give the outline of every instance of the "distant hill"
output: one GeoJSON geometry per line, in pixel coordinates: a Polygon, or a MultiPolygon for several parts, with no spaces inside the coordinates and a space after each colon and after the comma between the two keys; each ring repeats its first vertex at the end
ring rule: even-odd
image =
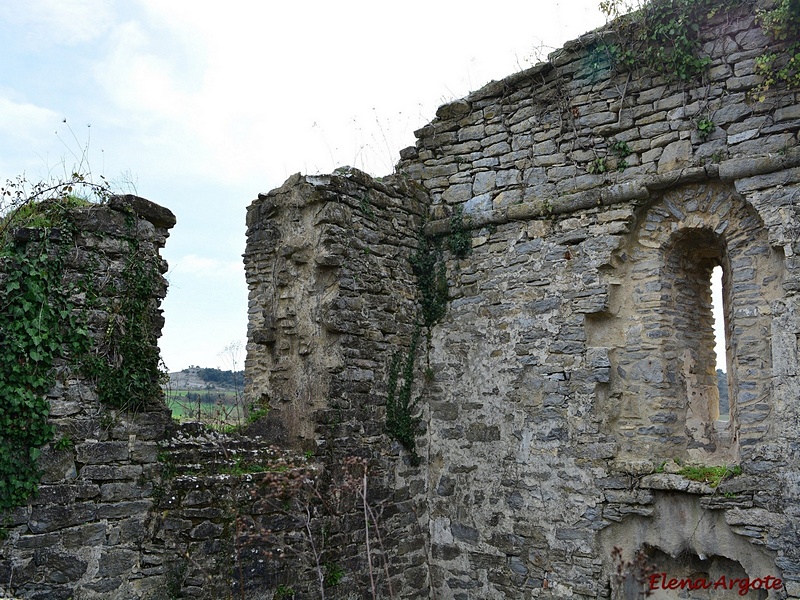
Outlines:
{"type": "Polygon", "coordinates": [[[173,389],[195,390],[218,389],[241,389],[243,386],[243,371],[226,371],[214,368],[203,368],[195,366],[191,366],[181,371],[169,373],[169,386],[173,389]]]}

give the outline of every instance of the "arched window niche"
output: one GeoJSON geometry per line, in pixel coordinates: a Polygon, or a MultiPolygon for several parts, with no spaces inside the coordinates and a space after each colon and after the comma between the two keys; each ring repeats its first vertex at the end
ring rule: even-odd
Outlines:
{"type": "Polygon", "coordinates": [[[770,246],[767,230],[755,209],[732,189],[715,182],[671,189],[638,210],[627,234],[609,263],[601,267],[601,278],[608,288],[608,310],[587,316],[586,328],[591,357],[607,355],[610,366],[608,378],[595,384],[596,405],[605,428],[618,442],[618,459],[628,461],[677,459],[708,465],[733,464],[745,458],[750,447],[763,440],[770,430],[772,363],[770,302],[781,298],[781,283],[784,270],[782,254],[770,246]],[[728,419],[720,418],[710,276],[715,267],[722,268],[722,278],[729,412],[728,419]]]}
{"type": "MultiPolygon", "coordinates": [[[[720,411],[720,397],[716,369],[717,362],[712,299],[712,273],[717,266],[722,268],[722,307],[717,307],[720,315],[726,322],[724,343],[727,357],[734,355],[731,348],[728,309],[731,305],[730,267],[724,238],[708,228],[686,228],[676,231],[665,251],[665,277],[671,284],[672,296],[668,309],[672,315],[676,341],[675,353],[677,378],[686,402],[683,421],[686,435],[686,448],[689,458],[707,460],[710,456],[726,463],[736,459],[735,432],[737,420],[735,406],[729,406],[724,415],[720,411]]],[[[736,369],[727,364],[726,373],[734,377],[736,369]]]]}

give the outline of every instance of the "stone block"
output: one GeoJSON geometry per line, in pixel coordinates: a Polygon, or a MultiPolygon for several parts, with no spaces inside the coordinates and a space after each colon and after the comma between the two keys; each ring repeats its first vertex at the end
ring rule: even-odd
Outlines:
{"type": "Polygon", "coordinates": [[[139,465],[126,465],[88,464],[80,469],[80,479],[99,480],[117,480],[134,479],[138,477],[142,474],[142,467],[139,465]]]}
{"type": "Polygon", "coordinates": [[[690,141],[686,140],[681,140],[673,142],[666,146],[658,160],[658,172],[663,173],[673,171],[689,165],[692,157],[692,146],[690,141]]]}
{"type": "Polygon", "coordinates": [[[498,426],[488,426],[482,423],[471,423],[467,429],[466,434],[467,440],[471,442],[492,442],[500,440],[500,430],[498,426]]]}
{"type": "Polygon", "coordinates": [[[496,156],[500,156],[511,152],[511,148],[509,144],[505,141],[501,141],[485,148],[483,152],[485,156],[490,157],[496,156]]]}
{"type": "Polygon", "coordinates": [[[96,505],[97,517],[101,519],[116,519],[128,517],[138,514],[145,514],[153,507],[153,501],[149,499],[144,500],[124,501],[108,503],[101,503],[96,505]]]}
{"type": "Polygon", "coordinates": [[[70,450],[57,450],[50,448],[44,448],[39,458],[39,468],[43,471],[41,483],[55,483],[75,479],[77,476],[77,471],[75,463],[75,454],[70,450]]]}
{"type": "Polygon", "coordinates": [[[28,527],[32,533],[41,533],[50,532],[95,520],[97,516],[97,508],[95,504],[90,502],[77,502],[66,506],[54,505],[37,506],[32,509],[28,523],[28,527]]]}
{"type": "Polygon", "coordinates": [[[79,580],[87,570],[88,563],[74,556],[63,554],[47,549],[36,550],[34,554],[37,566],[45,569],[47,581],[52,583],[63,584],[79,580]]]}
{"type": "Polygon", "coordinates": [[[138,553],[131,550],[120,548],[105,548],[100,556],[97,576],[104,579],[122,575],[131,574],[138,562],[138,553]]]}
{"type": "Polygon", "coordinates": [[[103,442],[93,441],[87,441],[76,446],[76,459],[79,463],[90,464],[101,464],[115,462],[124,461],[129,459],[129,446],[128,442],[116,441],[103,442]]]}
{"type": "Polygon", "coordinates": [[[468,183],[463,184],[459,184],[448,187],[443,193],[442,196],[443,201],[449,204],[459,204],[468,201],[472,196],[472,185],[468,183]]]}
{"type": "Polygon", "coordinates": [[[474,528],[458,522],[452,522],[450,528],[454,539],[471,544],[477,544],[480,537],[478,530],[474,528]]]}

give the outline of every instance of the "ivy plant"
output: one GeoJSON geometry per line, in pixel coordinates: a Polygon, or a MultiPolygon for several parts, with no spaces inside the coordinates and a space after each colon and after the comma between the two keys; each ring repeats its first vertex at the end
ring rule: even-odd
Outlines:
{"type": "Polygon", "coordinates": [[[110,315],[104,337],[83,360],[84,372],[95,384],[101,401],[110,406],[127,410],[138,410],[162,396],[160,381],[162,377],[156,331],[153,321],[154,309],[153,301],[154,289],[159,276],[157,255],[149,256],[143,252],[138,241],[132,238],[128,242],[129,246],[128,261],[121,275],[122,289],[119,294],[119,303],[110,315]]]}
{"type": "MultiPolygon", "coordinates": [[[[161,396],[159,358],[153,317],[155,313],[154,295],[159,276],[159,256],[141,248],[134,234],[135,219],[129,217],[128,258],[116,289],[102,290],[103,295],[113,297],[109,304],[99,302],[101,290],[96,289],[91,273],[87,273],[83,285],[63,278],[68,254],[72,249],[75,231],[71,210],[91,204],[73,193],[85,180],[81,175],[75,174],[68,182],[28,186],[23,177],[8,182],[0,191],[0,299],[0,481],[0,514],[24,503],[36,490],[41,473],[37,463],[42,447],[54,440],[54,426],[49,421],[49,402],[46,396],[56,382],[56,362],[66,362],[71,368],[93,382],[103,403],[119,408],[136,409],[161,396]],[[87,325],[79,317],[72,300],[80,292],[84,293],[88,307],[111,312],[105,336],[90,335],[87,325]],[[22,228],[29,231],[23,236],[16,235],[22,228]]],[[[107,188],[87,184],[96,197],[108,197],[107,188]]],[[[62,438],[53,444],[56,449],[68,449],[74,442],[69,438],[62,438]]]]}
{"type": "Polygon", "coordinates": [[[605,43],[601,45],[616,68],[622,71],[641,69],[665,77],[669,80],[688,81],[703,73],[711,62],[710,58],[703,55],[700,36],[701,22],[718,11],[735,6],[738,0],[652,0],[642,3],[636,11],[622,14],[632,7],[621,0],[603,0],[600,4],[601,10],[609,17],[615,18],[613,28],[617,34],[615,43],[605,43]]]}
{"type": "MultiPolygon", "coordinates": [[[[55,383],[54,360],[65,353],[80,354],[88,347],[88,331],[76,322],[69,296],[62,283],[64,247],[50,240],[52,230],[43,229],[39,241],[19,245],[8,234],[0,237],[0,258],[2,277],[0,281],[0,357],[0,513],[24,503],[36,489],[40,476],[37,460],[43,446],[53,440],[54,428],[49,421],[49,403],[45,395],[55,383]]],[[[71,224],[64,217],[65,205],[56,203],[45,208],[37,217],[43,225],[52,224],[54,218],[68,232],[71,224]]]]}
{"type": "Polygon", "coordinates": [[[789,88],[800,88],[800,0],[780,0],[772,8],[759,10],[756,17],[764,32],[779,44],[784,45],[785,50],[766,52],[755,58],[755,68],[756,74],[762,76],[762,82],[750,92],[750,97],[762,102],[766,99],[766,93],[772,88],[778,85],[784,85],[789,88]]]}
{"type": "Polygon", "coordinates": [[[412,271],[416,278],[423,327],[429,328],[441,319],[445,315],[448,296],[448,288],[445,267],[441,249],[435,240],[431,240],[423,235],[418,238],[418,247],[410,260],[412,271]]]}
{"type": "Polygon", "coordinates": [[[420,465],[420,458],[416,450],[416,436],[421,420],[417,413],[419,398],[412,398],[414,375],[414,367],[420,332],[417,326],[412,336],[410,347],[404,356],[401,352],[395,353],[389,368],[389,376],[387,390],[386,417],[386,429],[388,433],[402,444],[409,453],[411,465],[416,466],[420,465]]]}

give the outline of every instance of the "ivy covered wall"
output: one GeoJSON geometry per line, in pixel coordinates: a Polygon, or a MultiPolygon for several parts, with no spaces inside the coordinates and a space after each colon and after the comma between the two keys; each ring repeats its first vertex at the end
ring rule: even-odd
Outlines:
{"type": "Polygon", "coordinates": [[[0,507],[3,542],[0,548],[0,592],[26,598],[138,598],[163,589],[163,543],[151,542],[151,508],[159,469],[157,441],[163,439],[170,417],[162,400],[157,340],[163,324],[159,305],[166,292],[166,263],[158,256],[176,219],[170,211],[136,196],[117,196],[98,206],[67,197],[24,208],[4,222],[0,262],[0,442],[0,507]]]}

